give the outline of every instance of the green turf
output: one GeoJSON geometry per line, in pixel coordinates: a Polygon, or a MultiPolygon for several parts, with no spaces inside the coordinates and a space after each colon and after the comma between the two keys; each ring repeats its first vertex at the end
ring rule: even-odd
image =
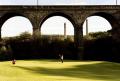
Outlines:
{"type": "Polygon", "coordinates": [[[101,61],[71,61],[65,60],[65,62],[63,64],[61,63],[57,60],[17,60],[16,64],[14,65],[11,64],[11,61],[0,62],[0,81],[120,81],[120,64],[118,63],[107,62],[101,61]]]}

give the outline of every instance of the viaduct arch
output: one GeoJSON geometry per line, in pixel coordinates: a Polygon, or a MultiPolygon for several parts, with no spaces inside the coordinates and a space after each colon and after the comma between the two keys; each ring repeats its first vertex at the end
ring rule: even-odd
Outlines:
{"type": "Polygon", "coordinates": [[[110,23],[112,27],[111,33],[112,33],[114,40],[120,42],[120,10],[120,6],[118,5],[104,5],[88,6],[90,5],[84,6],[85,5],[79,6],[74,6],[70,5],[72,6],[0,6],[0,39],[1,37],[1,28],[4,22],[9,18],[15,16],[23,16],[29,19],[33,26],[33,36],[37,37],[38,36],[40,35],[40,29],[43,22],[48,18],[52,16],[62,16],[70,20],[74,27],[74,37],[75,45],[77,49],[77,53],[79,57],[79,59],[82,59],[83,53],[82,54],[83,46],[83,40],[82,42],[83,34],[83,29],[82,27],[83,23],[87,17],[92,16],[100,16],[108,20],[110,23]]]}

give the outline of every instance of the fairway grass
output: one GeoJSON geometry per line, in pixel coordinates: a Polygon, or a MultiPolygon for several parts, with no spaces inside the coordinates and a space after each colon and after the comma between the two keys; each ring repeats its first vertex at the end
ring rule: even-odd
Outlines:
{"type": "Polygon", "coordinates": [[[115,63],[103,61],[81,61],[65,60],[65,62],[63,63],[59,62],[59,60],[17,60],[15,65],[12,65],[11,61],[8,61],[0,62],[0,81],[120,81],[120,65],[119,63],[115,63]]]}

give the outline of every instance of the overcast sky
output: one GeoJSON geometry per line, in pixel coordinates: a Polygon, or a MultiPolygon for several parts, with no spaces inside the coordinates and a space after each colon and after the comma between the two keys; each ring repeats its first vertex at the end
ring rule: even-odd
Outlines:
{"type": "MultiPolygon", "coordinates": [[[[41,5],[115,5],[116,4],[116,0],[38,0],[40,6],[41,5]]],[[[0,0],[0,5],[36,5],[37,4],[37,0],[0,0]]],[[[120,4],[120,0],[117,0],[118,4],[120,4]]]]}

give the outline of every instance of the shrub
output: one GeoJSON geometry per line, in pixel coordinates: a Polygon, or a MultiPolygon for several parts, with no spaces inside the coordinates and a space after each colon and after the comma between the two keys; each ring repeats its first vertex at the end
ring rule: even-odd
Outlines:
{"type": "Polygon", "coordinates": [[[92,40],[102,38],[111,37],[111,33],[107,32],[94,32],[90,33],[88,35],[84,36],[84,40],[92,40]]]}
{"type": "Polygon", "coordinates": [[[113,61],[113,57],[116,57],[116,54],[113,53],[116,53],[112,51],[114,50],[112,50],[114,46],[113,46],[115,43],[113,39],[112,38],[111,34],[110,34],[106,32],[100,32],[96,33],[91,33],[88,35],[92,38],[89,40],[90,39],[85,39],[84,37],[84,49],[85,57],[84,55],[85,59],[88,59],[91,60],[89,59],[94,60],[102,60],[113,61]]]}
{"type": "Polygon", "coordinates": [[[10,60],[12,56],[11,49],[11,48],[5,46],[7,45],[1,45],[0,48],[0,60],[10,60]]]}

